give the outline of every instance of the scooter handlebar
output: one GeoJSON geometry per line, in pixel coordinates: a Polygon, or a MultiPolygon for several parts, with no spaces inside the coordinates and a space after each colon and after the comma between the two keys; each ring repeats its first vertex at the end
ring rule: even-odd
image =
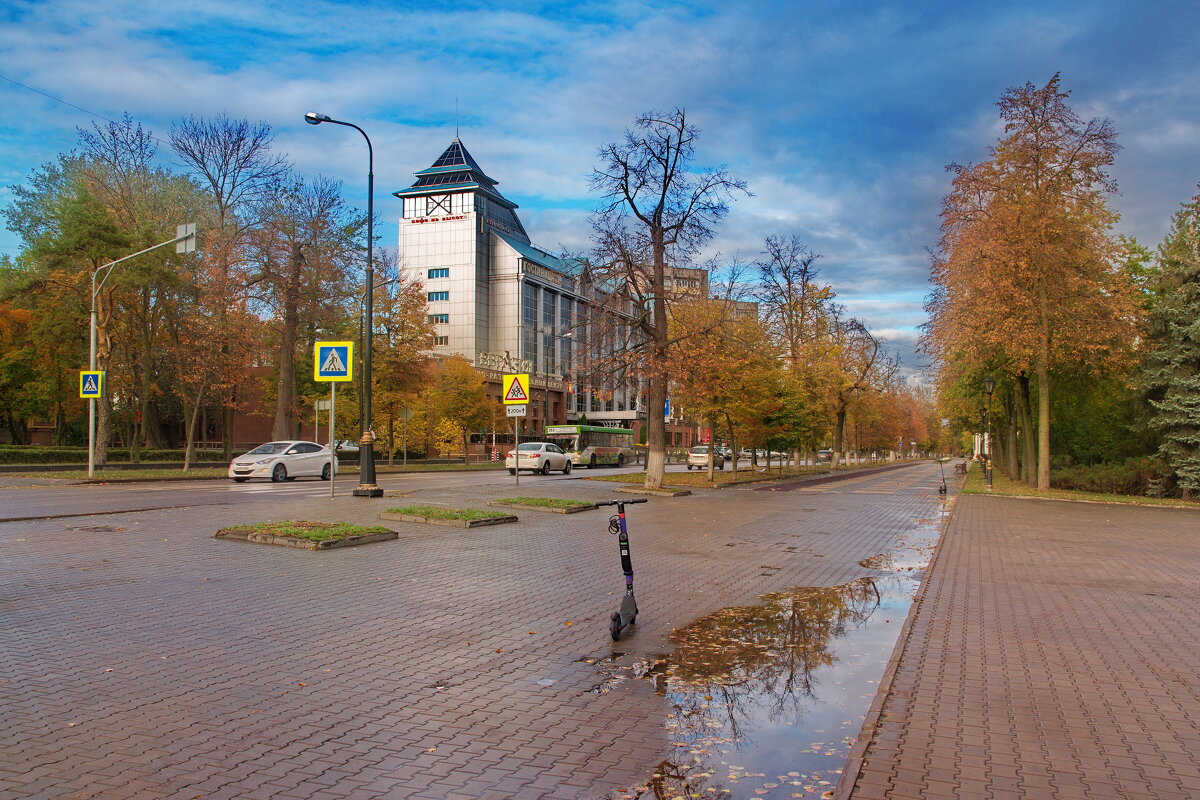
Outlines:
{"type": "Polygon", "coordinates": [[[601,501],[597,501],[594,505],[599,506],[626,505],[630,504],[645,503],[649,500],[645,498],[640,498],[638,499],[621,499],[601,501]]]}

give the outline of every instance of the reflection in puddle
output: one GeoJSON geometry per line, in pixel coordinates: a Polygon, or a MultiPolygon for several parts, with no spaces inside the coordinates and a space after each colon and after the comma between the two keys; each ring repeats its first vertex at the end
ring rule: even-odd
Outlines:
{"type": "Polygon", "coordinates": [[[608,795],[611,799],[671,800],[689,798],[832,798],[847,757],[869,708],[938,535],[941,518],[923,520],[889,553],[869,559],[863,566],[900,573],[884,577],[864,578],[839,587],[801,587],[764,596],[758,605],[723,609],[672,633],[673,654],[624,664],[619,656],[603,666],[607,679],[593,690],[602,693],[631,678],[649,678],[673,707],[666,724],[672,751],[643,785],[608,795]]]}

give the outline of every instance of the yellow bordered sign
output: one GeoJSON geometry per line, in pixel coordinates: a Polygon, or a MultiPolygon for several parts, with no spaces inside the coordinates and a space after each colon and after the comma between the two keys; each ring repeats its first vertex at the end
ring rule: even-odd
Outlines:
{"type": "Polygon", "coordinates": [[[503,376],[502,391],[503,402],[507,405],[521,405],[529,403],[529,374],[507,374],[503,376]]]}
{"type": "Polygon", "coordinates": [[[97,371],[81,370],[79,374],[80,379],[79,394],[79,398],[102,398],[104,373],[103,371],[97,371]]]}
{"type": "Polygon", "coordinates": [[[314,380],[321,382],[348,382],[352,380],[353,364],[353,342],[342,341],[323,342],[319,341],[314,343],[314,380]]]}

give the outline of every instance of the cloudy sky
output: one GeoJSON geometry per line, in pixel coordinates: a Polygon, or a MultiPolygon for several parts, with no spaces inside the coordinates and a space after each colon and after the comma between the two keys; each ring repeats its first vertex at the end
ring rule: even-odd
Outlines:
{"type": "MultiPolygon", "coordinates": [[[[949,187],[945,164],[981,160],[1000,133],[995,104],[1006,87],[1045,83],[1058,71],[1080,117],[1111,117],[1124,147],[1113,170],[1121,191],[1111,202],[1123,217],[1117,229],[1153,247],[1164,236],[1175,209],[1196,193],[1200,170],[1200,6],[1195,0],[977,3],[966,0],[887,2],[689,2],[614,0],[603,2],[358,2],[192,0],[188,4],[107,0],[0,0],[0,98],[7,122],[0,132],[0,206],[35,167],[76,146],[76,129],[128,113],[165,141],[172,119],[223,114],[268,122],[301,174],[341,177],[350,201],[365,193],[365,147],[353,130],[302,123],[309,109],[354,122],[367,130],[375,147],[376,209],[388,220],[400,211],[390,192],[411,185],[413,171],[429,166],[459,130],[466,147],[518,205],[535,243],[552,250],[587,246],[588,181],[598,146],[617,139],[639,111],[682,107],[701,130],[699,162],[724,166],[747,181],[754,196],[736,202],[709,255],[753,260],[767,235],[798,235],[821,255],[822,274],[849,309],[895,343],[909,368],[921,365],[911,349],[927,289],[928,248],[937,241],[939,201],[949,187]]],[[[0,253],[16,254],[19,238],[0,228],[0,253]]]]}

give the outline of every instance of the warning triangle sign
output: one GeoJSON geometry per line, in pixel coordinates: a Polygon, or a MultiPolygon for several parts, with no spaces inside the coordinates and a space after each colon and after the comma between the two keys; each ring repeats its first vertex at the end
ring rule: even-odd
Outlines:
{"type": "Polygon", "coordinates": [[[97,394],[98,390],[95,376],[87,375],[83,385],[83,392],[86,394],[97,394]]]}
{"type": "Polygon", "coordinates": [[[504,398],[504,402],[515,403],[524,403],[529,400],[520,380],[513,380],[509,389],[504,398]]]}
{"type": "Polygon", "coordinates": [[[320,368],[322,373],[345,373],[347,369],[340,356],[338,348],[330,348],[326,357],[320,368]]]}

